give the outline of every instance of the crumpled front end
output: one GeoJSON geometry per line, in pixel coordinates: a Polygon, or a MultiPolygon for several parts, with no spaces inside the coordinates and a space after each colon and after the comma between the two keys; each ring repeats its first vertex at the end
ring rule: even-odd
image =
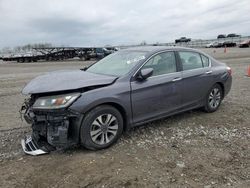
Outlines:
{"type": "Polygon", "coordinates": [[[25,101],[24,105],[22,107],[23,116],[26,122],[32,125],[32,135],[28,136],[21,141],[22,147],[26,154],[37,155],[44,154],[59,148],[66,148],[70,147],[79,143],[79,131],[83,115],[77,112],[73,111],[68,108],[58,109],[52,109],[48,110],[44,109],[35,109],[32,107],[36,99],[32,96],[30,99],[25,101]]]}

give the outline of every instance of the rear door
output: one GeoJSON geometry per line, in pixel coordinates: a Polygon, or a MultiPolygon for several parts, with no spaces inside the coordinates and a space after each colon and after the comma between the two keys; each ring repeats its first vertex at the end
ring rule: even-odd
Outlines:
{"type": "Polygon", "coordinates": [[[159,117],[164,115],[180,107],[181,103],[181,88],[180,86],[182,73],[178,71],[176,64],[176,57],[174,51],[165,52],[159,53],[152,57],[142,68],[154,68],[154,74],[146,80],[142,81],[135,80],[131,82],[131,96],[133,115],[134,123],[138,123],[146,120],[159,117]]]}
{"type": "Polygon", "coordinates": [[[178,54],[179,54],[179,58],[181,62],[183,71],[182,72],[182,105],[185,107],[199,106],[202,102],[203,103],[208,91],[211,86],[212,79],[211,78],[211,73],[212,73],[210,64],[209,60],[206,56],[202,55],[199,53],[191,51],[179,51],[178,54]]]}

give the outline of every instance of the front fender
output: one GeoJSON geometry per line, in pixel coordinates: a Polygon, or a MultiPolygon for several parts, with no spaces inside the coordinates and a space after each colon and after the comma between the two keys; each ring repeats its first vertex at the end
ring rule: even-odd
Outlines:
{"type": "Polygon", "coordinates": [[[115,84],[100,88],[91,90],[83,93],[82,94],[69,108],[73,110],[81,113],[84,114],[95,107],[104,104],[111,103],[116,104],[123,108],[126,114],[126,118],[128,123],[132,123],[132,113],[131,106],[130,91],[130,87],[129,83],[123,83],[115,84]]]}

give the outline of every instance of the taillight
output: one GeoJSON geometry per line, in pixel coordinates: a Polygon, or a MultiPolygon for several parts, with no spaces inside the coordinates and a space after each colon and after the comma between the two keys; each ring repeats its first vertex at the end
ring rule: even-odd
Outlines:
{"type": "Polygon", "coordinates": [[[229,67],[227,67],[228,74],[231,76],[232,74],[232,69],[229,67]]]}

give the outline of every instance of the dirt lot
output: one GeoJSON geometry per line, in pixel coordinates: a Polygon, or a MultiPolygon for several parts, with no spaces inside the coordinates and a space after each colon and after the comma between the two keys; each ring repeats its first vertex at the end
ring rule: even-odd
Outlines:
{"type": "Polygon", "coordinates": [[[75,148],[65,151],[57,151],[47,155],[34,157],[23,154],[20,144],[20,139],[26,134],[30,132],[29,126],[20,120],[18,111],[24,99],[20,92],[25,83],[36,76],[46,72],[61,69],[73,69],[83,67],[86,62],[77,61],[32,63],[23,64],[0,62],[0,172],[0,186],[5,187],[104,187],[203,187],[207,188],[216,187],[250,187],[250,78],[245,76],[247,67],[250,63],[250,49],[230,48],[225,54],[222,49],[216,49],[215,54],[213,49],[202,49],[231,66],[233,71],[233,83],[231,92],[225,99],[217,112],[209,114],[198,110],[184,113],[137,128],[124,134],[119,142],[109,149],[95,152],[85,150],[81,148],[75,148]]]}

